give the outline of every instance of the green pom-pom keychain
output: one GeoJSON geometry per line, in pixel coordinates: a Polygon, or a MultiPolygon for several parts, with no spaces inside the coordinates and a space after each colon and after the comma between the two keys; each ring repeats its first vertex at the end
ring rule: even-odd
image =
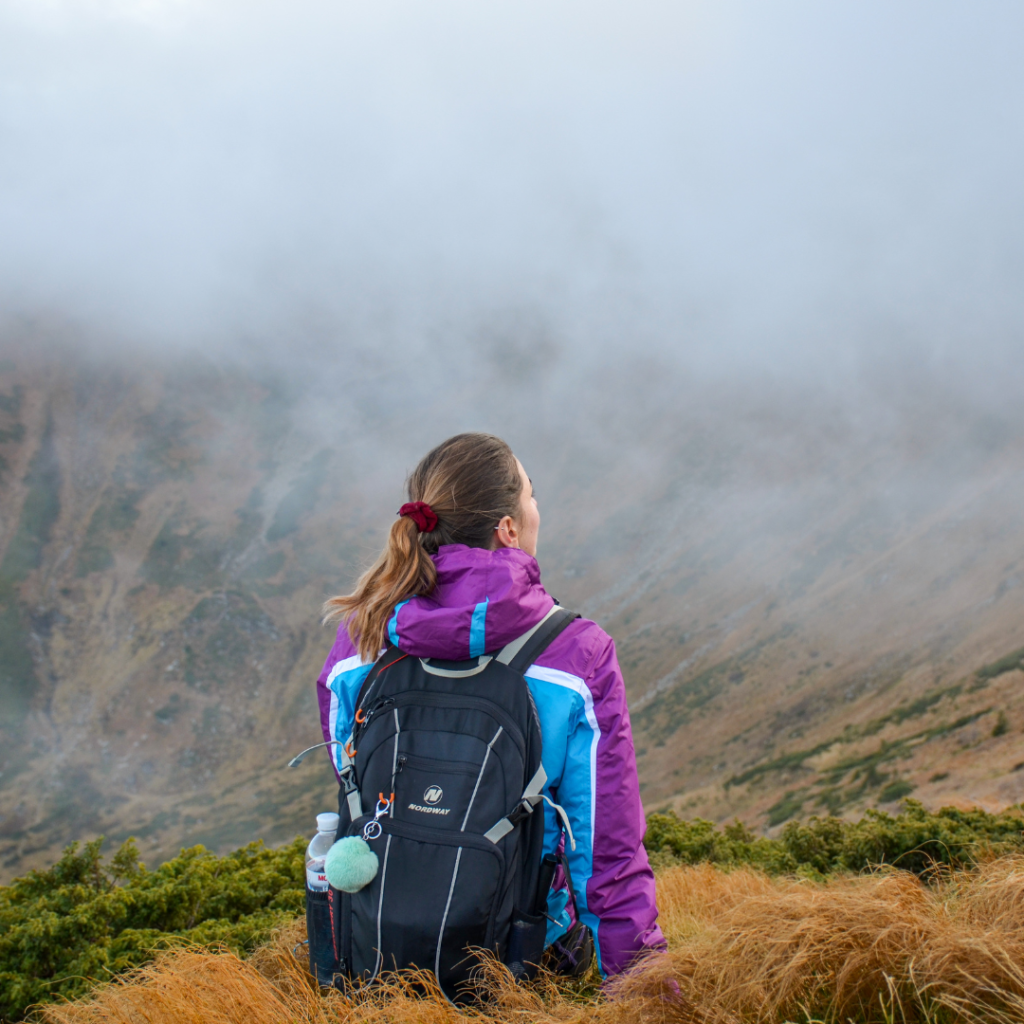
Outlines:
{"type": "Polygon", "coordinates": [[[325,859],[325,874],[330,884],[336,889],[350,893],[358,892],[371,882],[377,874],[379,867],[378,857],[361,836],[347,836],[335,842],[328,852],[325,859]]]}

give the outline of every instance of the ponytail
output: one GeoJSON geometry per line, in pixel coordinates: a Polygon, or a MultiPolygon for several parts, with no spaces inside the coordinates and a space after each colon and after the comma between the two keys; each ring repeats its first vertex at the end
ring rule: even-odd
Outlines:
{"type": "Polygon", "coordinates": [[[392,524],[384,550],[358,581],[352,594],[330,598],[323,606],[324,623],[342,618],[363,662],[374,660],[387,640],[387,623],[397,604],[410,597],[430,595],[437,582],[436,568],[431,557],[444,544],[461,543],[471,547],[491,547],[494,527],[506,515],[518,521],[523,481],[514,455],[507,443],[490,434],[470,433],[453,436],[426,455],[406,482],[409,500],[429,505],[437,519],[436,527],[423,533],[414,518],[404,514],[392,524]]]}

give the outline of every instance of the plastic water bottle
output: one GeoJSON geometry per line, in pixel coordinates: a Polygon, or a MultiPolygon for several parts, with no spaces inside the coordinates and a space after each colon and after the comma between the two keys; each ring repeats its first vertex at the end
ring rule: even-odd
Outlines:
{"type": "Polygon", "coordinates": [[[307,887],[314,891],[326,891],[329,884],[324,871],[325,857],[334,842],[340,819],[336,812],[326,812],[317,815],[317,833],[308,846],[305,857],[307,887]]]}

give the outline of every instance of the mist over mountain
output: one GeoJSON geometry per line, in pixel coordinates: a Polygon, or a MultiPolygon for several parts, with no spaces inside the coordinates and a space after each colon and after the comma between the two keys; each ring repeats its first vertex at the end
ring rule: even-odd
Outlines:
{"type": "Polygon", "coordinates": [[[1024,798],[1020,675],[988,667],[1021,647],[1023,447],[1023,77],[1015,51],[1022,14],[1014,4],[611,4],[359,4],[3,3],[0,20],[0,872],[48,861],[63,842],[96,834],[141,836],[150,860],[199,840],[222,850],[252,838],[288,839],[334,800],[325,760],[286,773],[287,756],[319,738],[312,685],[331,639],[316,623],[321,600],[347,587],[380,546],[410,469],[430,446],[460,429],[490,429],[510,441],[534,479],[543,515],[540,561],[547,588],[613,633],[627,678],[646,804],[772,827],[794,813],[853,811],[907,795],[1001,806],[1024,798]]]}
{"type": "Polygon", "coordinates": [[[1012,671],[974,689],[974,671],[1022,646],[1021,423],[1009,413],[950,409],[945,396],[863,426],[805,394],[695,387],[669,367],[625,361],[584,379],[593,408],[567,414],[560,378],[488,381],[487,365],[474,365],[457,404],[441,390],[422,394],[413,374],[353,360],[344,382],[301,375],[255,357],[239,362],[96,359],[65,350],[32,359],[15,338],[3,367],[2,629],[3,740],[0,851],[10,872],[50,858],[63,843],[85,834],[139,835],[151,859],[198,841],[224,849],[256,837],[287,839],[335,798],[326,758],[287,772],[288,756],[319,738],[312,684],[331,640],[316,620],[322,598],[346,588],[379,548],[402,494],[403,476],[430,444],[465,426],[500,429],[519,452],[535,481],[543,516],[540,558],[545,583],[563,602],[601,621],[616,638],[629,688],[646,801],[722,818],[738,812],[759,825],[778,819],[784,793],[806,788],[806,810],[871,806],[900,779],[933,800],[961,799],[995,805],[1021,799],[1019,673],[1012,671]],[[851,767],[826,787],[802,760],[772,768],[780,756],[809,751],[818,760],[878,762],[866,783],[851,767]],[[1001,710],[1013,728],[986,740],[1001,710]]]}

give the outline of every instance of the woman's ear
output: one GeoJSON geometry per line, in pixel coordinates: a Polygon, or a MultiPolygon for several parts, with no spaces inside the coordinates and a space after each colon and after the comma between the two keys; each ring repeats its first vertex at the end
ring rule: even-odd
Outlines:
{"type": "Polygon", "coordinates": [[[520,548],[519,532],[515,522],[510,516],[506,516],[501,519],[494,532],[495,540],[494,548],[520,548]]]}

